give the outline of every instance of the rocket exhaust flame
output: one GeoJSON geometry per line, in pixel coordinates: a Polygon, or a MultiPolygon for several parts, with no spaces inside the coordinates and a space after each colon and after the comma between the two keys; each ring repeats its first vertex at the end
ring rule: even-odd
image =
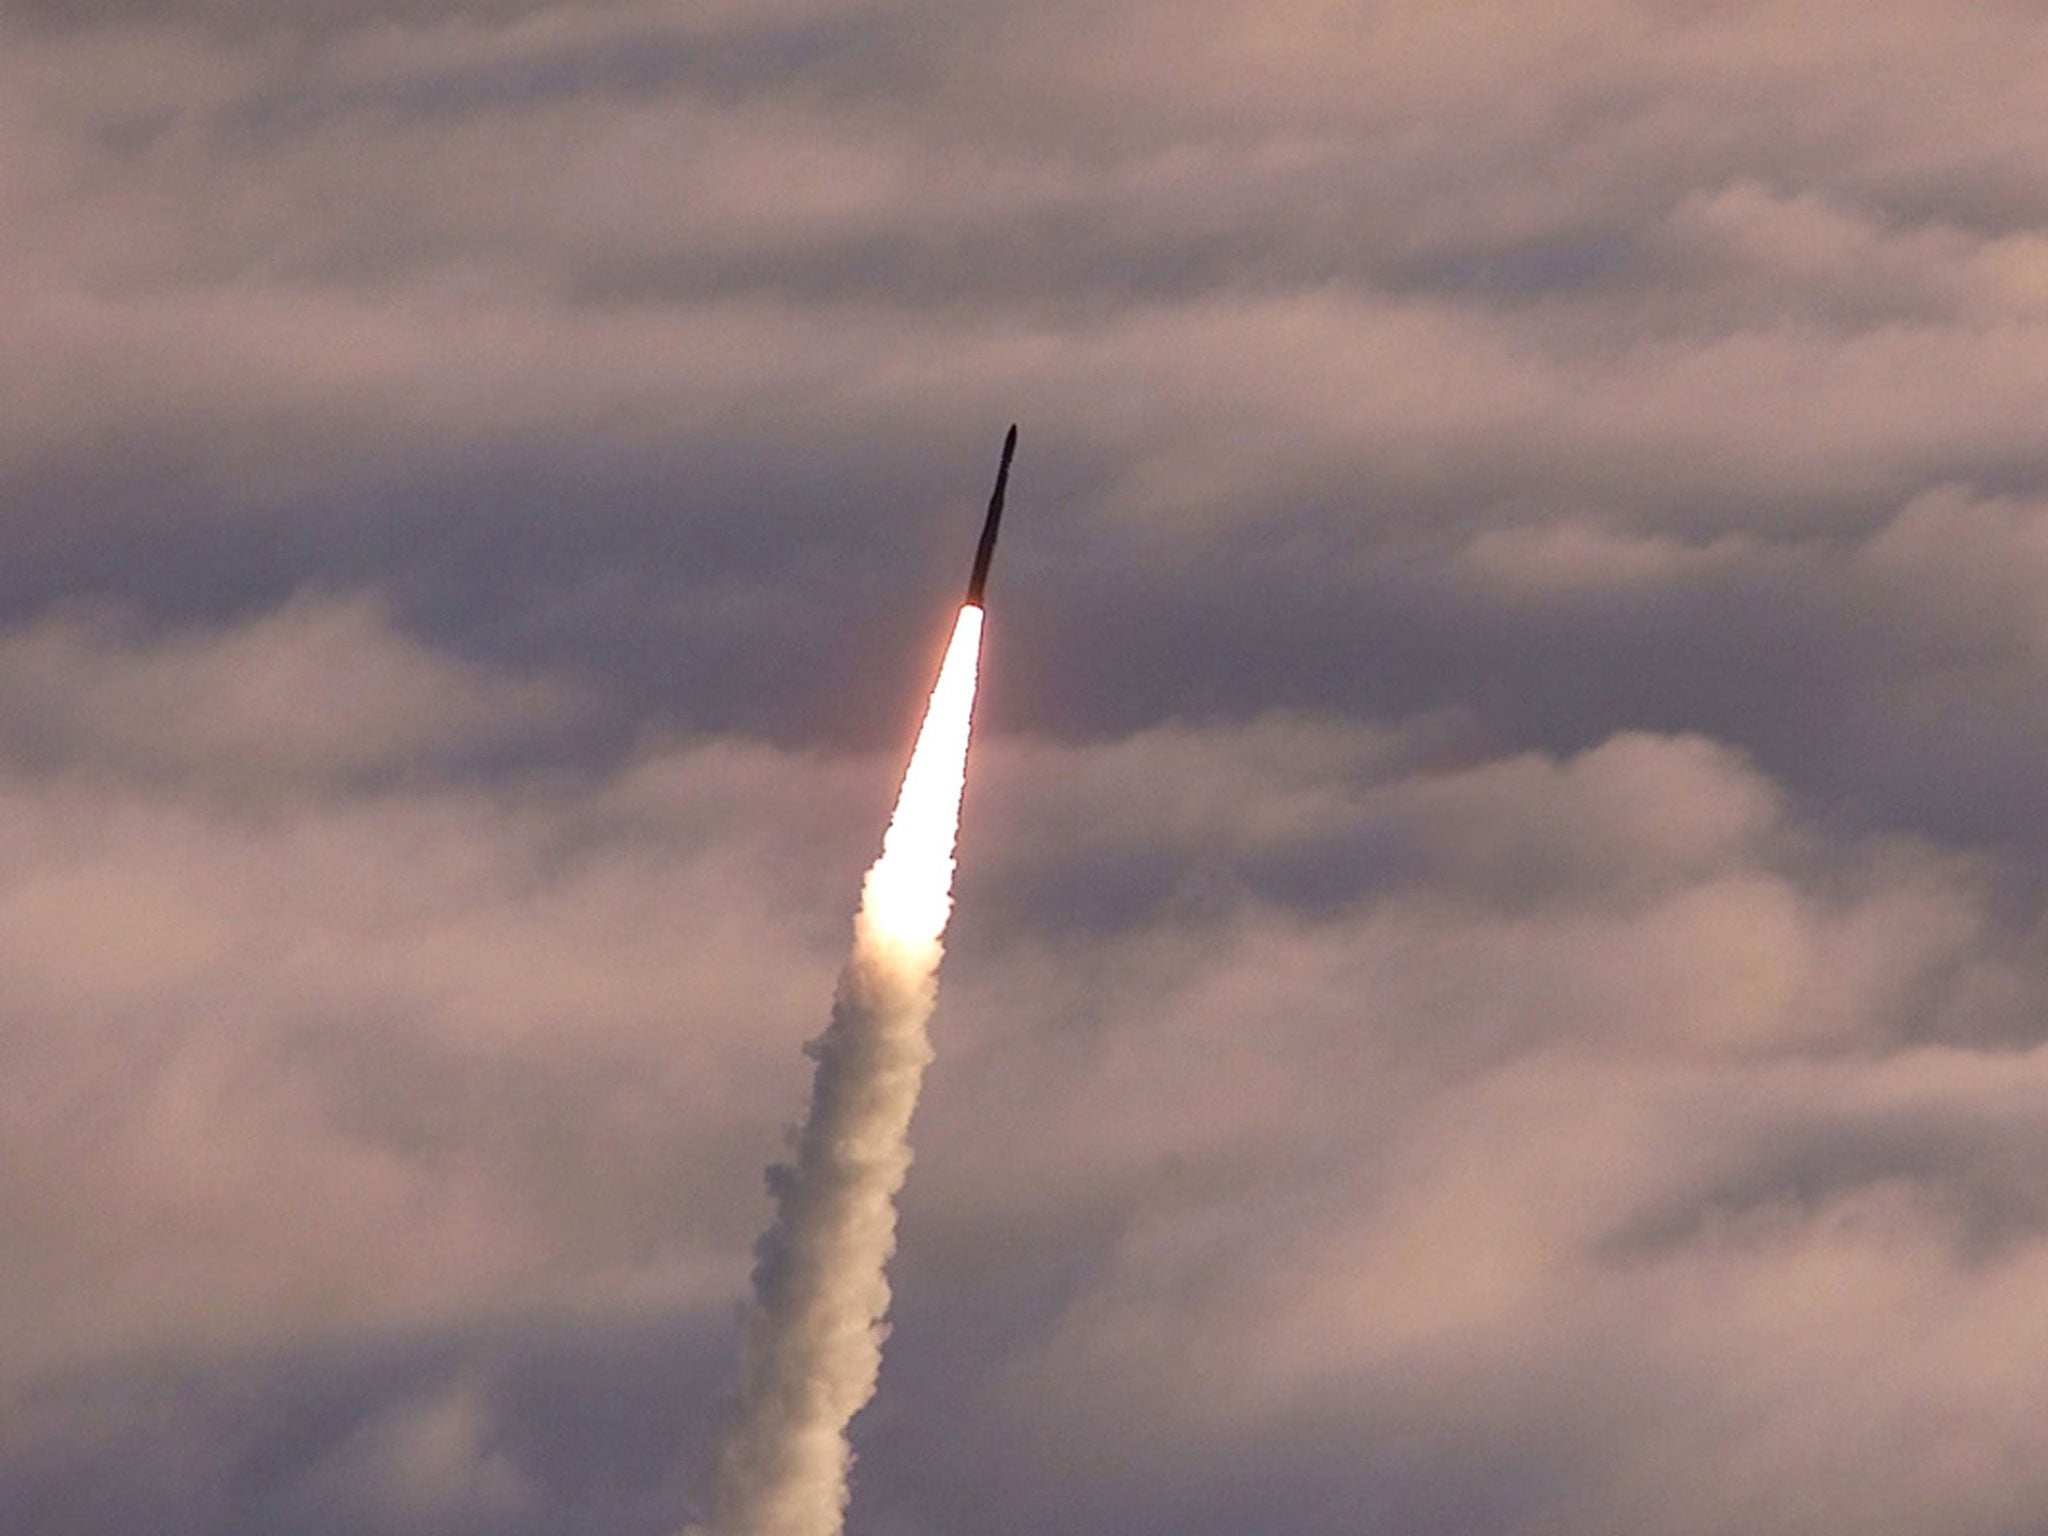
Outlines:
{"type": "Polygon", "coordinates": [[[895,1201],[911,1160],[907,1131],[931,1049],[925,1026],[934,1005],[943,931],[950,914],[954,856],[983,620],[982,608],[971,602],[960,611],[878,859],[866,875],[851,954],[842,972],[829,1026],[806,1050],[816,1061],[811,1102],[792,1163],[769,1170],[777,1215],[758,1247],[740,1402],[719,1454],[709,1519],[693,1536],[839,1536],[848,1497],[847,1423],[875,1392],[890,1293],[884,1268],[895,1247],[895,1201]]]}

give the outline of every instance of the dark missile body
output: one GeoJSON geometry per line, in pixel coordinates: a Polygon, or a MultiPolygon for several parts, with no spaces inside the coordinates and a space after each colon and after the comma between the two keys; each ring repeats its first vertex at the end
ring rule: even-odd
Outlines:
{"type": "Polygon", "coordinates": [[[966,593],[965,604],[979,607],[983,605],[983,593],[997,537],[1011,461],[1016,447],[1018,432],[1017,425],[1011,424],[1005,437],[999,468],[966,593]]]}

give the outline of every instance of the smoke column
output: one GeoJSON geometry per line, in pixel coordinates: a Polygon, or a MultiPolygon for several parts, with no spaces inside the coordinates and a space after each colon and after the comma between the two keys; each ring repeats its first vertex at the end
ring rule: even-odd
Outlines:
{"type": "Polygon", "coordinates": [[[982,608],[969,604],[960,613],[877,859],[865,877],[852,950],[839,981],[830,1024],[805,1050],[817,1061],[810,1105],[792,1164],[768,1170],[776,1217],[758,1245],[739,1408],[720,1449],[709,1520],[693,1536],[839,1536],[848,1497],[848,1421],[874,1395],[890,1294],[884,1268],[895,1247],[896,1199],[911,1160],[907,1132],[931,1048],[926,1031],[950,908],[955,846],[983,617],[982,608]]]}

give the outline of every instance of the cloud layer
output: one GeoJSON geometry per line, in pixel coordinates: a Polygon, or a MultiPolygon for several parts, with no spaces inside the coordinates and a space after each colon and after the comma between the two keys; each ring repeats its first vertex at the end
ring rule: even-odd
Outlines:
{"type": "Polygon", "coordinates": [[[2048,147],[2048,26],[2030,5],[1009,3],[23,3],[0,26],[0,534],[0,1426],[0,1526],[56,1532],[664,1533],[699,1512],[752,1238],[895,774],[948,621],[1003,424],[1023,422],[930,1094],[920,1118],[881,1397],[857,1426],[854,1528],[890,1533],[1180,1530],[2014,1536],[2043,1524],[2044,994],[2048,700],[2048,147]]]}

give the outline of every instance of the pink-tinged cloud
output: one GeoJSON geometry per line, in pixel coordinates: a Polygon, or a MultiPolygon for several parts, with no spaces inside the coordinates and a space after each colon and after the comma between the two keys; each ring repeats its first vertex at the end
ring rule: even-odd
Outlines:
{"type": "Polygon", "coordinates": [[[176,1536],[656,1536],[698,1516],[772,1162],[969,552],[993,435],[1023,420],[948,964],[881,1395],[856,1426],[856,1530],[1999,1536],[2041,1528],[2042,1010],[2048,825],[2044,398],[2048,33],[2025,5],[1165,4],[463,0],[21,0],[0,32],[0,1374],[0,1529],[176,1536]]]}

